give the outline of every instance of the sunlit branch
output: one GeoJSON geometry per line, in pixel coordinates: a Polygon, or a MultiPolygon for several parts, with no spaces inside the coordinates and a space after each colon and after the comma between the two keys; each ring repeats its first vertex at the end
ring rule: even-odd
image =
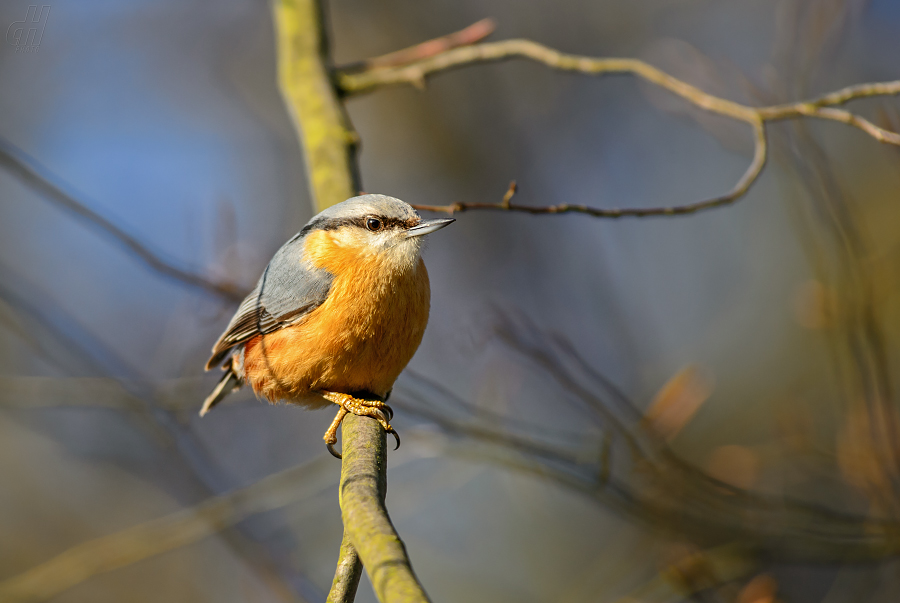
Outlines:
{"type": "Polygon", "coordinates": [[[750,124],[754,135],[754,158],[734,188],[727,194],[703,201],[680,205],[645,208],[603,208],[568,203],[546,206],[528,206],[505,203],[457,203],[440,206],[418,206],[423,210],[452,213],[470,210],[489,210],[544,214],[578,213],[600,218],[640,217],[682,215],[731,204],[744,196],[760,174],[766,162],[768,143],[765,128],[765,122],[808,117],[836,121],[855,127],[881,142],[900,146],[900,135],[879,127],[862,117],[845,110],[830,108],[857,98],[900,94],[900,81],[870,83],[853,86],[807,101],[764,107],[753,107],[712,95],[641,60],[624,58],[599,58],[563,53],[529,40],[514,39],[504,41],[473,44],[450,49],[432,56],[416,58],[405,64],[375,65],[361,71],[357,68],[338,69],[335,73],[335,80],[342,93],[349,96],[370,92],[382,87],[408,84],[422,89],[428,77],[442,72],[475,64],[521,58],[540,63],[553,69],[595,76],[625,74],[637,76],[678,96],[701,109],[750,124]]]}
{"type": "Polygon", "coordinates": [[[353,603],[363,568],[357,552],[350,539],[349,533],[345,530],[339,553],[339,557],[332,585],[325,603],[353,603]]]}
{"type": "Polygon", "coordinates": [[[315,213],[355,195],[360,189],[355,156],[356,152],[357,136],[344,111],[328,72],[330,62],[328,41],[323,21],[323,10],[319,0],[274,0],[273,13],[276,36],[278,85],[304,152],[307,177],[315,213]]]}
{"type": "Polygon", "coordinates": [[[387,485],[387,457],[386,434],[379,423],[370,418],[349,414],[342,423],[343,454],[339,495],[343,522],[347,536],[355,549],[366,570],[379,601],[383,603],[423,603],[429,600],[414,574],[404,544],[391,523],[385,504],[387,485]]]}
{"type": "MultiPolygon", "coordinates": [[[[361,187],[356,159],[357,138],[330,73],[331,57],[324,21],[323,0],[275,0],[273,11],[277,41],[278,80],[282,95],[293,118],[296,134],[303,148],[313,205],[317,212],[357,194],[361,187]]],[[[343,442],[340,499],[345,534],[329,600],[352,601],[362,562],[381,603],[417,602],[428,601],[427,596],[415,577],[403,544],[390,522],[385,506],[386,478],[385,433],[377,422],[350,414],[342,423],[343,442]]],[[[448,46],[486,35],[482,25],[456,39],[444,44],[448,46]]],[[[421,48],[401,52],[399,57],[428,56],[421,48]]],[[[378,62],[387,65],[398,58],[382,57],[378,62]]]]}

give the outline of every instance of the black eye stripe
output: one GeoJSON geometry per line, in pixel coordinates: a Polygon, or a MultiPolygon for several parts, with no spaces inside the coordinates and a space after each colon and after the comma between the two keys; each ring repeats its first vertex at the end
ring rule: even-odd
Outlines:
{"type": "Polygon", "coordinates": [[[371,215],[351,218],[329,218],[317,220],[307,225],[301,232],[301,235],[313,230],[335,230],[348,226],[354,226],[368,230],[367,225],[367,221],[371,218],[378,219],[381,223],[381,230],[397,228],[411,228],[419,223],[420,219],[416,218],[412,218],[404,220],[392,217],[376,216],[371,215]]]}
{"type": "Polygon", "coordinates": [[[418,223],[418,220],[403,220],[391,217],[377,216],[368,216],[360,220],[360,225],[368,228],[368,220],[373,219],[378,220],[381,224],[381,229],[405,228],[409,228],[418,223]]]}

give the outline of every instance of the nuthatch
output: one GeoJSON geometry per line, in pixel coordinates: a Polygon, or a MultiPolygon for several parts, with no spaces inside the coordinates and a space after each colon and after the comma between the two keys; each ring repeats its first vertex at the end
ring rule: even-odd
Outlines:
{"type": "Polygon", "coordinates": [[[341,407],[324,437],[329,451],[340,459],[334,448],[338,426],[348,412],[375,418],[400,441],[381,409],[391,412],[384,400],[421,342],[428,320],[430,299],[429,278],[420,253],[423,236],[452,223],[454,219],[424,221],[408,203],[383,195],[362,195],[335,205],[314,216],[303,229],[278,250],[264,271],[255,289],[248,295],[213,348],[207,371],[223,362],[224,376],[202,406],[201,417],[228,394],[248,382],[256,394],[273,403],[280,399],[309,408],[323,408],[333,402],[341,407]]]}

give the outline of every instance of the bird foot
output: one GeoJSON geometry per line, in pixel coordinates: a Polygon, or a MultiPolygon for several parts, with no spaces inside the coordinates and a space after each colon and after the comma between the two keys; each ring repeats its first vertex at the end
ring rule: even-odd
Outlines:
{"type": "Polygon", "coordinates": [[[389,422],[393,416],[392,408],[380,400],[370,400],[354,397],[348,394],[333,392],[318,392],[322,397],[340,406],[338,413],[323,437],[329,452],[338,459],[343,457],[334,449],[334,445],[337,441],[337,431],[346,415],[350,413],[360,416],[368,416],[377,420],[387,433],[391,433],[396,438],[396,445],[395,450],[399,448],[400,438],[389,422]]]}

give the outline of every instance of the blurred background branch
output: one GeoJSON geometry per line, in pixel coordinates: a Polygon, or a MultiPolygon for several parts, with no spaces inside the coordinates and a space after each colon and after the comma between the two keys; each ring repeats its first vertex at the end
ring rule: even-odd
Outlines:
{"type": "Polygon", "coordinates": [[[165,276],[219,297],[231,303],[237,303],[243,299],[244,294],[231,284],[212,282],[204,277],[184,270],[163,259],[136,238],[96,212],[65,190],[63,185],[33,158],[7,141],[0,139],[0,162],[5,168],[47,200],[71,212],[79,218],[86,221],[112,237],[130,253],[151,269],[165,276]]]}
{"type": "Polygon", "coordinates": [[[333,475],[328,470],[332,465],[324,456],[311,462],[268,477],[244,489],[209,499],[194,507],[91,541],[80,544],[50,560],[21,574],[0,582],[0,600],[14,602],[40,602],[49,600],[92,576],[111,571],[195,542],[236,524],[248,516],[280,508],[311,496],[317,492],[325,489],[333,483],[333,475]]]}
{"type": "MultiPolygon", "coordinates": [[[[446,451],[472,458],[485,458],[514,470],[535,474],[581,493],[600,504],[660,530],[666,530],[701,546],[712,546],[726,542],[740,543],[759,557],[806,563],[822,563],[845,559],[872,560],[895,554],[900,548],[900,524],[897,519],[856,516],[831,510],[824,505],[756,494],[712,477],[673,454],[647,419],[611,382],[576,356],[566,342],[542,332],[540,327],[521,318],[496,317],[494,336],[548,376],[569,396],[559,396],[558,403],[571,401],[591,411],[592,421],[601,426],[601,437],[584,451],[546,442],[548,435],[540,424],[521,424],[512,430],[509,417],[478,416],[479,410],[420,374],[412,373],[391,401],[397,407],[426,419],[456,438],[481,442],[487,445],[475,448],[464,442],[446,441],[446,451]],[[604,444],[610,440],[616,444],[611,453],[604,444]]],[[[692,400],[669,392],[667,405],[692,405],[692,400]]],[[[670,392],[685,385],[670,384],[670,392]]]]}

